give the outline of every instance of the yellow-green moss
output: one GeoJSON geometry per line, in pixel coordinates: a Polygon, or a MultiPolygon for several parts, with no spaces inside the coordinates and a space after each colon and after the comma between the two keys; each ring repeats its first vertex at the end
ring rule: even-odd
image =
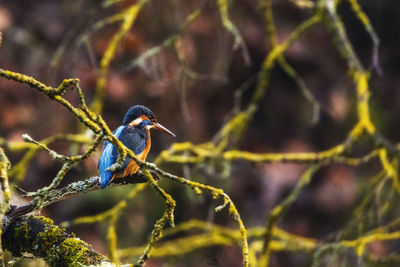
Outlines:
{"type": "Polygon", "coordinates": [[[42,216],[37,217],[31,216],[29,217],[32,218],[36,218],[40,220],[47,225],[54,225],[54,223],[52,219],[42,216]]]}
{"type": "Polygon", "coordinates": [[[28,239],[30,238],[29,231],[29,227],[27,223],[24,223],[20,226],[15,228],[15,232],[17,237],[20,238],[28,239]]]}
{"type": "Polygon", "coordinates": [[[65,233],[59,228],[57,227],[46,227],[45,231],[37,234],[35,242],[38,247],[42,250],[44,255],[48,254],[48,251],[52,249],[54,245],[55,244],[61,242],[60,238],[61,239],[65,233]]]}
{"type": "Polygon", "coordinates": [[[52,225],[52,220],[45,218],[47,219],[39,218],[46,224],[44,232],[38,233],[35,240],[33,244],[33,249],[35,254],[45,259],[45,261],[49,263],[49,265],[53,266],[60,265],[60,260],[61,262],[60,256],[57,252],[57,248],[58,244],[62,242],[62,238],[66,235],[64,231],[60,228],[56,226],[52,225]]]}
{"type": "MultiPolygon", "coordinates": [[[[74,238],[67,238],[60,244],[58,248],[58,252],[64,256],[63,260],[64,264],[69,265],[67,266],[86,265],[93,264],[93,253],[90,249],[91,246],[78,239],[74,238]]],[[[103,259],[98,256],[94,256],[99,262],[103,259]]]]}
{"type": "Polygon", "coordinates": [[[51,219],[44,217],[37,217],[32,216],[18,219],[9,226],[2,237],[6,249],[10,251],[15,256],[20,256],[25,252],[32,253],[35,257],[42,258],[51,266],[69,266],[98,265],[105,257],[92,250],[91,246],[85,242],[76,238],[74,234],[69,234],[64,229],[53,224],[51,219]]]}
{"type": "Polygon", "coordinates": [[[54,225],[52,220],[47,218],[41,217],[40,219],[47,224],[45,231],[38,234],[35,241],[41,251],[40,253],[51,266],[78,266],[95,264],[101,261],[102,257],[96,254],[91,250],[91,246],[83,241],[75,238],[75,235],[66,233],[64,229],[54,225]]]}

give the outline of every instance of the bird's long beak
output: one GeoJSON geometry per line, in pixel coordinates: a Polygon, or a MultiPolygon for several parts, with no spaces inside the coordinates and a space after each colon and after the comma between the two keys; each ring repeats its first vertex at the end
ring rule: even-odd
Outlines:
{"type": "Polygon", "coordinates": [[[170,135],[174,137],[175,137],[177,136],[165,127],[160,124],[161,123],[155,122],[157,123],[153,123],[154,128],[157,129],[157,130],[170,135]]]}

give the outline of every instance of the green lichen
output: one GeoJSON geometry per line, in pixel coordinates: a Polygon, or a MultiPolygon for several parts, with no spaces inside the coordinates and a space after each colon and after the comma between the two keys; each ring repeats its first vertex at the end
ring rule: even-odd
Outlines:
{"type": "Polygon", "coordinates": [[[94,255],[90,248],[91,246],[78,239],[74,238],[67,238],[58,246],[58,252],[64,257],[63,260],[64,264],[68,266],[88,265],[93,264],[97,261],[99,262],[103,259],[100,256],[94,255]]]}
{"type": "Polygon", "coordinates": [[[34,248],[37,244],[38,254],[42,256],[50,266],[74,266],[91,265],[99,263],[103,259],[102,256],[97,254],[91,250],[91,246],[83,241],[76,238],[74,234],[67,234],[64,229],[54,225],[52,220],[44,217],[39,217],[46,225],[44,232],[39,232],[36,238],[34,248]]]}
{"type": "MultiPolygon", "coordinates": [[[[57,252],[57,244],[61,243],[63,239],[66,234],[62,229],[56,226],[52,225],[46,225],[44,232],[38,233],[34,242],[33,243],[33,249],[36,255],[43,258],[47,262],[52,266],[59,265],[62,260],[57,252]]],[[[48,221],[46,219],[46,224],[48,221]]]]}
{"type": "Polygon", "coordinates": [[[76,238],[74,234],[67,233],[65,229],[53,224],[51,219],[44,217],[37,217],[31,216],[18,218],[14,223],[10,225],[2,237],[6,249],[10,251],[14,256],[19,256],[26,252],[31,253],[36,257],[44,259],[50,266],[67,266],[98,265],[105,257],[92,250],[91,246],[85,242],[76,238]]]}
{"type": "Polygon", "coordinates": [[[53,220],[49,218],[42,216],[37,217],[31,216],[29,217],[32,218],[36,218],[40,220],[44,223],[49,226],[53,226],[54,224],[53,220]]]}
{"type": "Polygon", "coordinates": [[[45,250],[45,253],[47,253],[47,250],[52,248],[51,247],[55,244],[53,243],[58,243],[62,240],[60,240],[63,236],[63,232],[60,228],[56,227],[46,227],[45,231],[43,232],[38,233],[35,242],[37,242],[40,247],[45,250]]]}
{"type": "Polygon", "coordinates": [[[15,233],[17,238],[19,238],[27,240],[30,238],[29,231],[29,227],[27,223],[24,223],[20,226],[15,228],[15,233]]]}
{"type": "Polygon", "coordinates": [[[38,233],[34,245],[37,250],[37,255],[41,255],[51,266],[76,266],[93,264],[95,262],[92,257],[95,256],[95,260],[102,260],[99,256],[96,257],[90,249],[90,246],[78,239],[77,240],[73,234],[70,235],[65,233],[64,229],[53,225],[51,220],[47,218],[39,218],[47,225],[44,232],[38,233]]]}

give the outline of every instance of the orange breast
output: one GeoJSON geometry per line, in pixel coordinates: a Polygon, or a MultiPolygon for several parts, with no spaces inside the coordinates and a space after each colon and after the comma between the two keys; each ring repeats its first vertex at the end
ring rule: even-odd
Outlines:
{"type": "MultiPolygon", "coordinates": [[[[128,163],[128,164],[123,171],[115,173],[112,178],[111,181],[115,178],[121,178],[133,175],[139,170],[139,167],[134,160],[131,159],[128,163]]],[[[144,150],[140,154],[136,155],[137,158],[143,161],[145,161],[150,150],[151,146],[151,143],[150,132],[147,128],[148,134],[148,138],[146,141],[146,145],[144,150]]]]}

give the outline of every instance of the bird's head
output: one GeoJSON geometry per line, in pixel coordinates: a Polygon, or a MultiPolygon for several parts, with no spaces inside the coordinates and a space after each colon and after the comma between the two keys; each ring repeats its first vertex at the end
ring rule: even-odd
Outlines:
{"type": "Polygon", "coordinates": [[[165,127],[158,123],[155,117],[153,112],[148,108],[144,106],[140,105],[136,105],[129,108],[129,109],[125,115],[123,121],[123,125],[127,125],[133,127],[139,128],[143,128],[145,127],[149,130],[153,128],[167,134],[171,135],[175,137],[175,134],[174,134],[165,127]]]}

